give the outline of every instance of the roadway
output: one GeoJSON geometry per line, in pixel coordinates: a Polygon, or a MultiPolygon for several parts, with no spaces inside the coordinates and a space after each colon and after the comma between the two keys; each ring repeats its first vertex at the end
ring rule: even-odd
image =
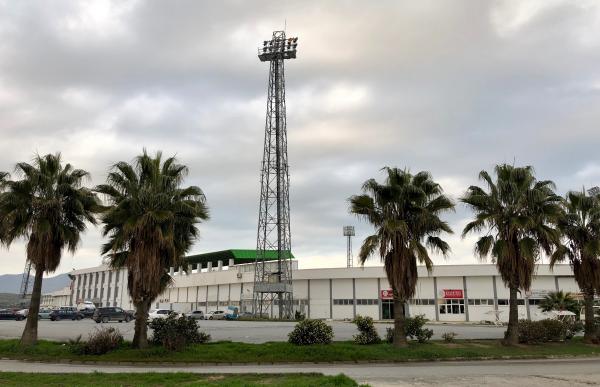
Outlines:
{"type": "MultiPolygon", "coordinates": [[[[238,342],[257,343],[272,341],[286,341],[288,333],[292,330],[295,324],[294,322],[229,321],[222,320],[199,320],[201,329],[211,335],[213,341],[229,340],[238,342]]],[[[59,321],[40,320],[38,330],[39,339],[58,341],[66,341],[81,335],[84,339],[99,326],[113,326],[119,329],[126,340],[133,340],[134,322],[124,323],[112,322],[104,324],[98,324],[88,318],[80,321],[63,320],[59,321]]],[[[458,334],[457,339],[498,339],[503,337],[505,327],[482,326],[462,324],[432,324],[427,326],[434,331],[434,339],[441,339],[441,335],[446,332],[454,332],[458,334]]],[[[357,332],[355,325],[349,322],[337,321],[328,322],[334,329],[334,340],[339,341],[350,340],[357,332]]],[[[19,338],[25,325],[25,321],[0,321],[0,338],[19,338]]],[[[393,326],[390,324],[377,323],[376,327],[382,337],[385,336],[386,328],[393,326]]]]}
{"type": "Polygon", "coordinates": [[[331,375],[343,373],[361,383],[367,383],[374,387],[395,386],[491,386],[504,387],[508,385],[540,387],[555,387],[568,385],[570,387],[600,385],[600,358],[581,358],[579,359],[525,360],[409,363],[391,364],[336,364],[324,365],[296,364],[292,365],[206,366],[110,366],[38,363],[31,363],[8,360],[0,360],[0,371],[27,372],[78,373],[103,372],[107,373],[130,372],[165,372],[224,373],[284,373],[315,372],[331,375]]]}

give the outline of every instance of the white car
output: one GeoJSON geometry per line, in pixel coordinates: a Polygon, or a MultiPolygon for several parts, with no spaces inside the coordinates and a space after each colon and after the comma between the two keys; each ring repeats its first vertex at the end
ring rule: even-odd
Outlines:
{"type": "Polygon", "coordinates": [[[185,313],[185,316],[191,318],[198,320],[203,320],[204,318],[204,314],[202,310],[194,310],[194,311],[187,313],[185,313]]]}
{"type": "Polygon", "coordinates": [[[213,311],[206,314],[205,317],[206,320],[220,320],[225,318],[225,311],[219,310],[215,311],[213,311]]]}
{"type": "Polygon", "coordinates": [[[167,309],[154,309],[149,312],[148,316],[148,320],[152,320],[158,318],[165,318],[171,313],[173,313],[177,315],[178,318],[179,314],[171,310],[167,309]]]}

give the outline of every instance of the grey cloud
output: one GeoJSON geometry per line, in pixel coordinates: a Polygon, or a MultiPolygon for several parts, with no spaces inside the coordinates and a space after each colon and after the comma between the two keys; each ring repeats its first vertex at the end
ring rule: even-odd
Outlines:
{"type": "MultiPolygon", "coordinates": [[[[600,40],[595,21],[600,7],[582,2],[515,2],[359,1],[219,2],[178,1],[172,2],[0,2],[0,170],[10,170],[15,162],[30,159],[33,153],[62,151],[65,159],[93,173],[92,185],[101,182],[112,162],[131,159],[144,148],[175,154],[190,167],[189,182],[205,189],[213,219],[201,226],[202,236],[192,252],[255,245],[260,166],[266,98],[267,64],[258,62],[255,48],[287,19],[288,33],[300,36],[298,60],[286,62],[293,248],[305,267],[345,263],[341,225],[357,225],[356,246],[371,229],[347,213],[347,200],[370,177],[381,177],[379,170],[384,164],[431,172],[454,198],[477,179],[477,173],[501,161],[535,165],[539,177],[555,179],[559,192],[600,183],[597,150],[600,143],[599,118],[600,40]]],[[[79,252],[60,267],[62,271],[99,263],[100,230],[92,228],[86,235],[79,252]]],[[[1,272],[19,272],[23,266],[23,246],[0,251],[1,272]]],[[[472,241],[451,236],[454,254],[449,262],[472,262],[472,241]]],[[[461,205],[448,218],[458,234],[469,214],[461,205]]]]}

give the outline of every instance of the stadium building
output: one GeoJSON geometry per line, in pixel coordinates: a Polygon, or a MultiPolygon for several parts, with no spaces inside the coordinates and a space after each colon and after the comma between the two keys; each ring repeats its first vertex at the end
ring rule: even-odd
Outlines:
{"type": "MultiPolygon", "coordinates": [[[[470,322],[508,320],[509,289],[504,286],[494,264],[473,264],[469,265],[437,265],[430,275],[424,267],[419,267],[419,278],[414,298],[408,302],[407,313],[412,316],[422,314],[432,321],[461,321],[470,322]]],[[[336,319],[351,319],[357,315],[370,316],[377,320],[393,319],[393,306],[391,290],[382,266],[345,268],[298,269],[297,260],[293,260],[293,308],[311,318],[336,319]]],[[[255,250],[226,250],[187,257],[187,271],[182,268],[170,268],[175,283],[157,299],[153,307],[172,309],[181,312],[196,310],[207,312],[234,306],[242,312],[252,312],[255,250]]],[[[115,271],[106,266],[71,271],[70,304],[74,305],[89,299],[99,306],[117,306],[127,309],[134,309],[127,291],[127,273],[124,269],[115,271]]],[[[556,265],[552,271],[548,265],[537,265],[531,291],[519,295],[519,318],[539,319],[545,317],[536,305],[550,292],[561,290],[579,295],[580,290],[568,265],[556,265]]],[[[276,304],[271,309],[272,316],[278,316],[276,304]]]]}

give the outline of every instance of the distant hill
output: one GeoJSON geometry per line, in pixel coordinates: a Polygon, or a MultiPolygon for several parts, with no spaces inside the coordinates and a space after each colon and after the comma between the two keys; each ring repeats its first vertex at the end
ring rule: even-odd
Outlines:
{"type": "MultiPolygon", "coordinates": [[[[4,275],[0,275],[0,293],[11,293],[15,294],[19,292],[22,279],[22,274],[6,274],[4,275]]],[[[42,285],[42,293],[49,293],[61,289],[70,284],[70,280],[67,274],[61,274],[56,276],[44,278],[42,285]]],[[[29,287],[31,292],[32,283],[29,287]]],[[[33,275],[31,278],[31,282],[33,282],[33,275]]]]}

